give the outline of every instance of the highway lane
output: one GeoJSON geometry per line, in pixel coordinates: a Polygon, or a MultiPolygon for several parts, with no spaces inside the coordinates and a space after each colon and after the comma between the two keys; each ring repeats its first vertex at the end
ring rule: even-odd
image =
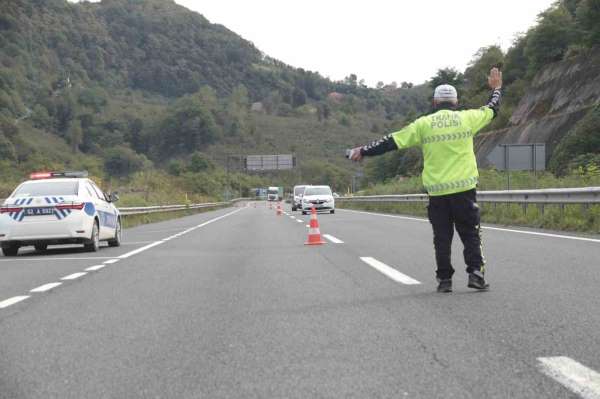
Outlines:
{"type": "MultiPolygon", "coordinates": [[[[467,288],[458,245],[455,249],[456,292],[448,295],[435,294],[430,226],[425,222],[347,212],[318,216],[322,231],[344,242],[316,247],[304,247],[309,216],[278,216],[262,206],[248,208],[178,236],[68,284],[0,310],[0,398],[175,397],[191,398],[340,397],[570,398],[576,394],[542,371],[540,357],[567,356],[594,370],[600,370],[598,296],[597,243],[524,236],[500,231],[485,231],[491,291],[477,294],[467,288]],[[422,283],[411,285],[396,282],[360,259],[369,256],[422,283]]],[[[141,242],[161,239],[230,213],[229,209],[138,228],[139,234],[131,237],[141,242]]],[[[562,362],[572,374],[579,369],[562,362]]]]}
{"type": "MultiPolygon", "coordinates": [[[[100,243],[102,247],[99,252],[85,252],[81,246],[51,246],[46,252],[37,252],[31,247],[22,248],[17,257],[6,257],[0,256],[0,301],[18,295],[22,295],[30,290],[50,282],[59,281],[61,277],[82,271],[86,268],[102,264],[107,261],[117,258],[121,255],[166,237],[190,227],[190,221],[185,218],[150,225],[134,227],[124,231],[122,247],[111,248],[104,242],[100,243]]],[[[208,220],[216,214],[225,214],[224,210],[209,214],[200,214],[191,220],[195,221],[208,220]]]]}

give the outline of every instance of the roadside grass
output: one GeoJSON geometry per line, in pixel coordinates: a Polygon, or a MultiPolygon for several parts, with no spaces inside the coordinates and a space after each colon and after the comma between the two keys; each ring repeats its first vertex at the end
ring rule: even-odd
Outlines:
{"type": "MultiPolygon", "coordinates": [[[[511,172],[509,177],[505,172],[489,169],[482,169],[480,173],[478,190],[482,191],[499,190],[507,190],[510,178],[510,190],[529,189],[560,188],[589,187],[590,186],[600,186],[600,175],[592,175],[575,173],[562,177],[557,177],[549,172],[539,172],[535,174],[528,172],[511,172]]],[[[373,185],[356,194],[370,195],[401,194],[421,193],[425,192],[422,185],[422,181],[420,176],[411,176],[373,185]]]]}
{"type": "MultiPolygon", "coordinates": [[[[556,230],[582,232],[596,234],[600,234],[600,205],[592,205],[586,208],[582,205],[566,205],[562,208],[558,205],[547,205],[543,206],[530,205],[525,208],[519,204],[501,204],[481,203],[482,222],[510,226],[524,226],[556,230]]],[[[565,188],[600,186],[600,175],[594,174],[574,173],[568,176],[558,177],[548,172],[539,172],[535,174],[528,172],[510,172],[510,190],[522,189],[565,188]]],[[[344,203],[340,201],[336,205],[343,208],[427,217],[426,204],[414,203],[344,203]]],[[[412,176],[374,185],[355,194],[358,195],[376,195],[424,193],[420,176],[412,176]]],[[[481,170],[478,191],[507,190],[509,176],[504,172],[493,170],[481,170]]]]}
{"type": "MultiPolygon", "coordinates": [[[[600,234],[600,205],[593,205],[586,209],[581,205],[565,205],[562,213],[559,205],[545,205],[542,214],[542,208],[534,205],[529,205],[524,213],[523,205],[515,204],[499,204],[481,203],[482,222],[508,226],[522,226],[565,231],[581,232],[595,234],[600,234]]],[[[338,202],[335,206],[342,208],[384,213],[408,215],[414,216],[427,217],[426,204],[422,203],[409,204],[405,203],[350,203],[338,202]]]]}

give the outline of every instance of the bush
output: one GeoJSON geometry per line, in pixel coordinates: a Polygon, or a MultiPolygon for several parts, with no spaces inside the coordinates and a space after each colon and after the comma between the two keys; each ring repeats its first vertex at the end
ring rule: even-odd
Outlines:
{"type": "Polygon", "coordinates": [[[149,162],[145,156],[139,154],[127,147],[121,146],[114,147],[106,151],[104,158],[104,168],[108,175],[122,177],[136,172],[140,170],[149,162]]]}
{"type": "Polygon", "coordinates": [[[583,165],[581,161],[589,162],[593,159],[581,158],[577,158],[583,155],[588,154],[592,155],[600,153],[600,104],[589,111],[587,115],[575,125],[572,129],[556,148],[549,163],[549,169],[559,175],[565,175],[571,170],[575,169],[583,165]]]}
{"type": "Polygon", "coordinates": [[[188,170],[195,173],[214,169],[215,166],[211,160],[207,158],[205,154],[199,152],[195,152],[191,157],[189,166],[188,170]]]}

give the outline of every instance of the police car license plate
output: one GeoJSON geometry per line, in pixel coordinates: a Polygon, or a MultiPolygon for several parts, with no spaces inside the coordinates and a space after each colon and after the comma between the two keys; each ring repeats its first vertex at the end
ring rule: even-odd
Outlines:
{"type": "Polygon", "coordinates": [[[52,207],[42,207],[40,208],[26,208],[24,212],[26,216],[36,216],[53,215],[54,213],[54,208],[52,207]]]}

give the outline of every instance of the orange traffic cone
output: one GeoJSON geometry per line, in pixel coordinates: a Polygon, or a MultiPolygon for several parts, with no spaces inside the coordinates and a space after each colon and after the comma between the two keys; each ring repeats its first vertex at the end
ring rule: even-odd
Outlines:
{"type": "Polygon", "coordinates": [[[311,211],[311,215],[310,226],[308,236],[308,240],[304,245],[321,245],[326,243],[322,239],[318,222],[316,209],[313,207],[311,211]]]}
{"type": "Polygon", "coordinates": [[[277,205],[277,210],[276,214],[277,216],[281,216],[282,214],[282,209],[281,204],[279,201],[277,205]]]}

